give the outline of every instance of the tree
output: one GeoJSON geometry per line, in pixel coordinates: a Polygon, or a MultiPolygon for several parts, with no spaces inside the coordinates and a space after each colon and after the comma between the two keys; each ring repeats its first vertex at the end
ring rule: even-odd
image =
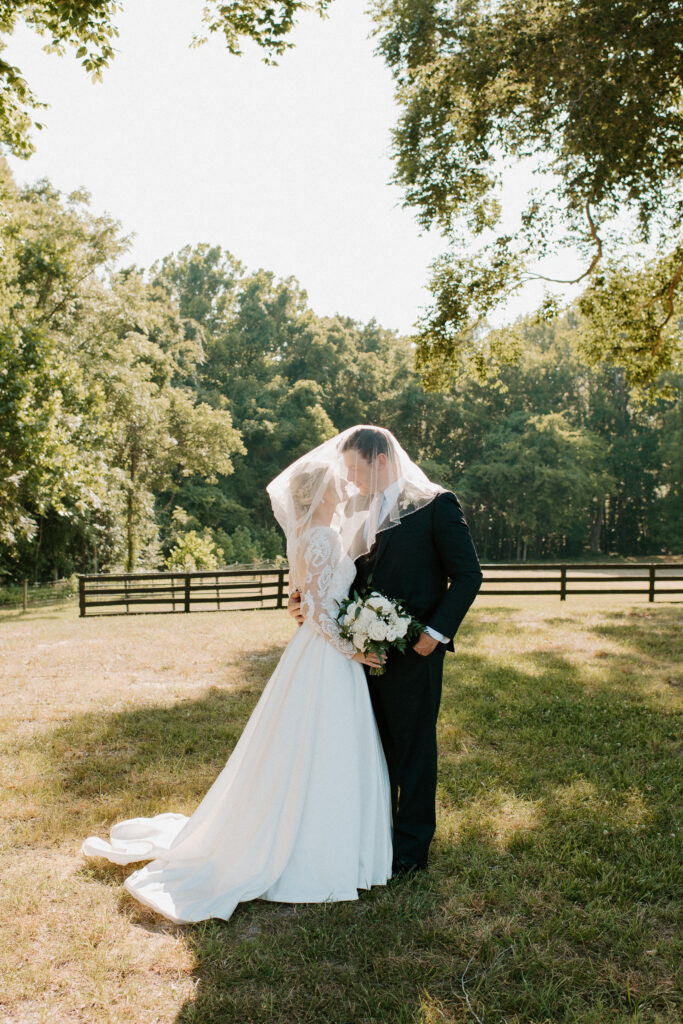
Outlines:
{"type": "Polygon", "coordinates": [[[395,177],[423,225],[439,227],[450,248],[434,265],[431,287],[435,301],[420,325],[417,360],[428,384],[441,387],[463,364],[483,373],[487,364],[509,361],[517,352],[484,340],[486,318],[529,279],[543,277],[533,267],[544,258],[572,247],[585,255],[585,268],[574,280],[593,281],[584,309],[596,321],[584,353],[593,363],[606,359],[624,368],[628,382],[641,387],[650,384],[664,368],[673,366],[681,335],[683,260],[683,188],[683,88],[680,70],[683,53],[683,3],[673,0],[527,0],[377,0],[375,7],[382,54],[393,73],[402,114],[394,133],[395,177]],[[524,161],[535,168],[539,185],[531,191],[518,228],[510,227],[500,202],[503,173],[524,161]],[[657,247],[656,264],[629,283],[634,249],[649,240],[657,247]],[[626,296],[630,314],[616,325],[618,306],[626,296]],[[484,241],[473,251],[472,234],[484,241]]]}
{"type": "Polygon", "coordinates": [[[112,274],[112,263],[127,247],[114,220],[91,215],[84,192],[64,198],[45,181],[20,191],[2,161],[0,179],[6,216],[0,235],[0,541],[3,561],[14,571],[31,566],[37,576],[44,572],[43,556],[50,558],[49,567],[70,571],[74,548],[82,565],[88,548],[98,562],[115,563],[125,558],[127,568],[134,568],[140,551],[157,543],[156,494],[184,477],[199,475],[211,481],[232,471],[232,456],[244,449],[227,410],[212,408],[185,384],[204,355],[200,343],[187,330],[178,306],[165,290],[134,269],[112,274]]]}
{"type": "Polygon", "coordinates": [[[244,451],[239,432],[234,429],[229,413],[198,401],[190,390],[173,384],[179,370],[172,353],[183,347],[184,331],[176,307],[168,307],[165,292],[146,283],[139,272],[128,272],[113,280],[112,303],[107,332],[99,336],[107,357],[99,366],[100,381],[106,398],[108,419],[111,426],[110,465],[121,471],[126,494],[126,568],[129,572],[137,566],[143,524],[155,522],[154,497],[159,491],[176,488],[175,481],[198,474],[215,483],[217,473],[227,475],[233,471],[233,454],[244,451]]]}
{"type": "Polygon", "coordinates": [[[248,546],[242,533],[234,540],[236,528],[249,529],[269,548],[273,546],[267,532],[272,521],[265,485],[286,463],[335,432],[325,411],[322,391],[313,381],[293,379],[286,369],[288,352],[306,355],[310,324],[316,320],[307,305],[306,295],[294,279],[279,280],[271,273],[262,270],[249,274],[235,258],[218,247],[201,246],[187,247],[153,267],[152,281],[175,301],[185,318],[185,331],[201,339],[202,355],[191,376],[185,375],[181,381],[215,409],[227,411],[240,428],[247,454],[236,459],[237,475],[227,480],[219,476],[215,482],[189,477],[174,479],[174,490],[162,494],[165,516],[175,500],[209,528],[232,535],[232,546],[238,555],[248,546]]]}
{"type": "Polygon", "coordinates": [[[661,545],[663,550],[679,552],[683,550],[683,474],[680,469],[683,464],[683,400],[664,412],[662,428],[658,433],[659,447],[658,456],[659,470],[654,498],[648,509],[651,519],[650,527],[655,543],[661,545]]]}
{"type": "MultiPolygon", "coordinates": [[[[0,0],[0,33],[9,36],[21,21],[48,39],[46,50],[62,54],[70,47],[93,79],[98,80],[115,55],[114,44],[118,34],[114,19],[121,9],[120,0],[68,0],[62,3],[51,0],[0,0]]],[[[316,9],[322,16],[330,0],[293,0],[231,0],[230,4],[216,0],[206,0],[202,17],[205,33],[193,38],[193,45],[201,45],[211,33],[222,33],[229,53],[239,56],[244,40],[250,39],[262,48],[266,63],[273,63],[292,45],[287,38],[301,10],[316,9]]],[[[33,112],[45,106],[34,94],[24,79],[19,68],[0,58],[0,140],[15,156],[26,157],[34,151],[30,136],[33,112]]],[[[7,45],[0,42],[0,54],[7,45]]]]}
{"type": "Polygon", "coordinates": [[[572,428],[562,413],[529,416],[523,412],[517,412],[493,428],[487,437],[482,459],[465,470],[462,480],[463,492],[483,515],[499,504],[515,541],[517,559],[526,559],[529,542],[538,537],[555,537],[561,539],[579,509],[582,513],[605,488],[604,474],[599,471],[599,440],[585,430],[572,428]]]}
{"type": "Polygon", "coordinates": [[[7,545],[35,544],[34,562],[37,566],[44,521],[49,513],[65,519],[83,521],[102,504],[105,492],[103,479],[106,427],[101,393],[76,354],[69,327],[91,284],[125,246],[111,218],[91,216],[82,193],[74,193],[65,201],[44,181],[22,191],[16,187],[4,161],[0,160],[0,186],[5,216],[0,232],[0,535],[7,545]]]}
{"type": "Polygon", "coordinates": [[[217,568],[223,560],[223,552],[215,546],[213,539],[209,536],[201,535],[195,530],[189,530],[178,540],[165,561],[167,569],[180,569],[187,572],[217,568]]]}

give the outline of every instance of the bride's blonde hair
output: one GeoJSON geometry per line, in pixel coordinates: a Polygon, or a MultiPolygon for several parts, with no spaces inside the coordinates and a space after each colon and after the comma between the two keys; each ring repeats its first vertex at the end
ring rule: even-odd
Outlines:
{"type": "Polygon", "coordinates": [[[291,491],[295,514],[297,519],[304,518],[310,509],[314,500],[321,495],[321,490],[327,471],[327,467],[319,467],[298,474],[292,481],[291,491]]]}

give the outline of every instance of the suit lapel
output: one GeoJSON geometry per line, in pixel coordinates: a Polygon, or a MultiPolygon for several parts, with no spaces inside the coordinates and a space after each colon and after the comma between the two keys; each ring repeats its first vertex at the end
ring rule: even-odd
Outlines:
{"type": "MultiPolygon", "coordinates": [[[[392,539],[398,536],[398,531],[403,521],[402,517],[398,522],[379,533],[376,542],[376,547],[373,562],[373,574],[380,560],[384,554],[388,545],[392,539]]],[[[409,505],[406,510],[408,512],[413,512],[413,506],[409,505]]]]}
{"type": "Polygon", "coordinates": [[[376,551],[373,563],[373,575],[377,566],[385,551],[391,537],[395,535],[400,526],[400,522],[382,531],[378,534],[376,551]]]}

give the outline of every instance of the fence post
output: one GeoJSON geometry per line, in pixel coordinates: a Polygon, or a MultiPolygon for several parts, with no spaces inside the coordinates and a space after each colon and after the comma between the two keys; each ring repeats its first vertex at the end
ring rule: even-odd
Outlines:
{"type": "Polygon", "coordinates": [[[23,611],[27,611],[28,595],[28,580],[24,578],[23,582],[22,599],[22,603],[23,611]]]}
{"type": "Polygon", "coordinates": [[[560,601],[566,601],[567,583],[567,565],[560,565],[560,601]]]}
{"type": "Polygon", "coordinates": [[[185,573],[184,590],[184,612],[189,613],[190,611],[190,577],[189,573],[185,573]]]}
{"type": "Polygon", "coordinates": [[[655,574],[656,568],[655,564],[650,564],[649,569],[649,584],[648,599],[650,603],[654,602],[655,596],[655,574]]]}
{"type": "Polygon", "coordinates": [[[280,568],[278,575],[278,581],[277,600],[276,607],[280,609],[284,606],[284,570],[280,568]]]}
{"type": "Polygon", "coordinates": [[[85,593],[85,578],[82,574],[79,578],[79,605],[80,617],[85,617],[86,612],[85,593]]]}

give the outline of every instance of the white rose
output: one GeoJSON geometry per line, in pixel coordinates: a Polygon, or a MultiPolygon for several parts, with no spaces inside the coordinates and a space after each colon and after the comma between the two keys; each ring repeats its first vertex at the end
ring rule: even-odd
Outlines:
{"type": "Polygon", "coordinates": [[[352,624],[355,618],[355,614],[358,607],[357,603],[353,601],[348,607],[345,613],[344,619],[344,623],[348,626],[352,624]]]}
{"type": "Polygon", "coordinates": [[[355,619],[354,628],[362,628],[366,629],[374,619],[374,615],[368,608],[362,608],[359,614],[355,619]]]}
{"type": "Polygon", "coordinates": [[[395,642],[398,638],[399,634],[395,625],[391,624],[386,627],[386,640],[391,643],[395,642]]]}
{"type": "Polygon", "coordinates": [[[398,619],[395,628],[396,628],[397,636],[402,638],[406,635],[408,628],[410,624],[410,617],[403,617],[398,619]]]}
{"type": "Polygon", "coordinates": [[[356,646],[362,647],[367,640],[368,636],[368,630],[366,626],[359,624],[357,620],[352,629],[353,640],[356,646]]]}
{"type": "Polygon", "coordinates": [[[382,641],[387,639],[387,626],[382,620],[377,620],[370,626],[369,633],[369,637],[375,641],[382,641]]]}

